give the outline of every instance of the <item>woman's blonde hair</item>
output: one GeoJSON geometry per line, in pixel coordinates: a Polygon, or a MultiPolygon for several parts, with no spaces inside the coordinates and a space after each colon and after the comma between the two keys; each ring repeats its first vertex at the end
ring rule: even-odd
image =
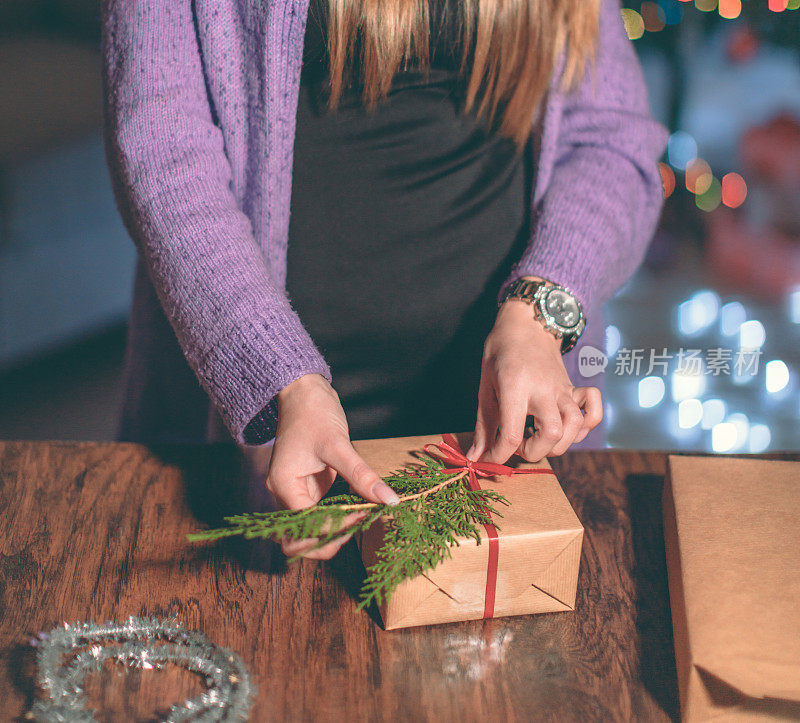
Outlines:
{"type": "MultiPolygon", "coordinates": [[[[491,125],[500,117],[498,133],[514,139],[520,151],[530,134],[539,106],[547,91],[559,52],[566,47],[566,61],[561,86],[567,90],[580,80],[586,69],[587,60],[594,60],[600,0],[459,0],[463,45],[460,73],[464,74],[471,60],[471,72],[467,81],[464,111],[468,112],[477,106],[477,115],[491,125]]],[[[395,72],[414,58],[422,71],[429,67],[430,12],[427,0],[328,0],[328,45],[331,91],[329,107],[336,108],[346,83],[345,73],[353,70],[354,48],[359,48],[359,68],[365,106],[372,108],[388,93],[395,72]]]]}

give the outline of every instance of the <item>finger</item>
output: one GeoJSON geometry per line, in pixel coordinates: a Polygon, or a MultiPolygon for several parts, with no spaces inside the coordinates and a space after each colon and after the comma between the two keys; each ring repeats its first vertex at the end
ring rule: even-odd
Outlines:
{"type": "Polygon", "coordinates": [[[352,537],[352,532],[338,538],[322,546],[315,549],[314,548],[319,542],[319,538],[310,538],[306,540],[300,540],[294,541],[286,538],[281,544],[284,554],[288,557],[293,557],[300,556],[309,559],[331,559],[347,541],[352,537]]]}
{"type": "MultiPolygon", "coordinates": [[[[346,532],[320,547],[316,547],[320,541],[320,537],[309,538],[302,540],[293,540],[285,535],[281,541],[282,549],[287,556],[294,556],[298,555],[312,559],[328,559],[334,556],[338,551],[352,536],[354,532],[346,532]]],[[[358,510],[352,512],[343,518],[337,529],[343,531],[347,530],[367,516],[368,511],[358,510]]],[[[322,532],[328,533],[324,526],[322,532]]]]}
{"type": "Polygon", "coordinates": [[[355,492],[367,500],[373,502],[392,505],[399,503],[399,497],[360,456],[349,441],[341,441],[331,445],[322,452],[323,460],[340,473],[347,481],[355,492]]]}
{"type": "Polygon", "coordinates": [[[318,542],[318,538],[309,538],[296,540],[285,535],[281,539],[281,547],[284,553],[289,557],[300,555],[308,551],[318,542]]]}
{"type": "Polygon", "coordinates": [[[496,397],[490,383],[481,380],[478,396],[478,407],[475,431],[472,444],[466,455],[472,461],[478,460],[485,451],[488,445],[491,433],[496,429],[498,422],[498,409],[496,397]]]}
{"type": "Polygon", "coordinates": [[[352,533],[349,533],[317,549],[309,551],[302,556],[308,559],[314,559],[325,560],[330,559],[353,537],[352,533]]]}
{"type": "Polygon", "coordinates": [[[603,408],[601,392],[597,387],[575,387],[572,391],[573,398],[578,405],[583,411],[583,426],[575,440],[576,443],[582,441],[590,431],[596,427],[602,420],[603,416],[603,408]]]}
{"type": "Polygon", "coordinates": [[[507,383],[499,387],[498,400],[498,434],[485,456],[486,461],[504,464],[515,451],[517,451],[523,441],[525,424],[528,408],[528,390],[517,383],[507,383]]]}
{"type": "Polygon", "coordinates": [[[563,397],[559,403],[559,409],[561,414],[562,424],[562,431],[561,438],[553,446],[550,452],[550,456],[557,456],[563,454],[573,442],[578,434],[583,428],[584,420],[581,410],[570,395],[569,397],[563,397]]]}
{"type": "Polygon", "coordinates": [[[523,452],[521,456],[528,461],[533,462],[540,461],[549,454],[553,447],[561,437],[563,424],[559,410],[555,400],[536,401],[533,411],[535,422],[535,433],[524,442],[522,446],[523,452]]]}

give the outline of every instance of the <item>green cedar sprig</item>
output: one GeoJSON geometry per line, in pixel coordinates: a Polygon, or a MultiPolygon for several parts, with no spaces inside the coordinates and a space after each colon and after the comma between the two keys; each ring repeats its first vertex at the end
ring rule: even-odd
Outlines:
{"type": "MultiPolygon", "coordinates": [[[[445,471],[441,461],[425,453],[421,465],[406,465],[382,479],[402,498],[397,505],[373,504],[347,490],[346,482],[337,480],[328,495],[314,506],[297,510],[245,513],[225,517],[226,527],[188,534],[189,541],[215,540],[240,534],[248,539],[265,538],[279,541],[285,536],[295,540],[318,538],[312,549],[316,549],[344,535],[363,532],[382,516],[387,524],[383,543],[376,553],[376,562],[367,569],[367,576],[362,587],[358,608],[363,608],[373,601],[379,604],[388,598],[401,582],[432,569],[451,555],[451,547],[459,544],[459,538],[473,538],[480,545],[480,524],[492,521],[488,514],[502,516],[492,503],[508,504],[505,497],[491,490],[470,490],[464,477],[445,471]],[[366,516],[348,525],[343,525],[345,518],[357,510],[363,511],[366,516]]],[[[291,563],[300,555],[288,559],[291,563]]]]}
{"type": "Polygon", "coordinates": [[[451,546],[459,546],[459,538],[474,538],[480,545],[480,524],[492,521],[484,509],[497,516],[502,516],[491,503],[507,503],[503,496],[491,490],[470,490],[462,479],[426,496],[399,503],[392,509],[382,545],[376,552],[376,561],[367,570],[367,576],[362,586],[358,609],[362,608],[374,601],[378,604],[387,599],[402,581],[433,569],[445,559],[451,557],[451,546]]]}

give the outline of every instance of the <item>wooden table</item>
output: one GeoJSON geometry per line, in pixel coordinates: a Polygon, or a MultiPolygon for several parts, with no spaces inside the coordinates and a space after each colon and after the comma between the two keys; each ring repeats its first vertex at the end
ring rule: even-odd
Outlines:
{"type": "MultiPolygon", "coordinates": [[[[174,446],[151,449],[132,444],[0,442],[0,718],[10,720],[24,714],[34,697],[35,658],[28,637],[64,621],[124,619],[129,615],[177,615],[190,628],[202,629],[213,641],[237,651],[252,673],[259,690],[252,720],[420,720],[453,721],[554,720],[661,720],[677,716],[677,695],[663,547],[660,498],[666,461],[665,454],[613,451],[570,453],[550,461],[586,530],[575,612],[469,622],[385,632],[371,615],[354,610],[363,569],[352,541],[332,562],[306,561],[287,567],[271,543],[230,539],[219,545],[191,545],[184,535],[243,507],[250,475],[243,456],[232,446],[174,446]]],[[[111,665],[90,680],[91,702],[110,720],[141,720],[199,691],[199,682],[185,671],[132,671],[111,665]]]]}

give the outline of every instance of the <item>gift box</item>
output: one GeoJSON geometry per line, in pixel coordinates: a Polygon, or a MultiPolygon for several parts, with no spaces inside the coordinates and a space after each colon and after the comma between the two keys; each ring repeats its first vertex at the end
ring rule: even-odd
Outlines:
{"type": "MultiPolygon", "coordinates": [[[[507,499],[509,505],[499,505],[500,519],[493,515],[492,524],[480,525],[480,544],[473,538],[458,539],[458,545],[450,546],[451,556],[426,573],[405,581],[378,607],[386,629],[504,616],[572,610],[574,606],[583,535],[583,529],[547,460],[532,464],[514,454],[505,464],[512,469],[535,468],[536,472],[476,477],[474,483],[485,489],[494,489],[507,499]]],[[[426,446],[442,443],[442,434],[353,441],[354,447],[381,477],[387,475],[407,464],[419,463],[419,454],[426,446]]],[[[379,520],[356,538],[366,568],[375,563],[375,551],[382,545],[386,522],[379,520]]],[[[460,458],[452,457],[450,466],[467,463],[463,453],[471,444],[472,432],[453,435],[460,458]]]]}
{"type": "Polygon", "coordinates": [[[663,501],[669,584],[682,715],[684,720],[751,720],[800,719],[800,462],[670,455],[663,501]]]}

